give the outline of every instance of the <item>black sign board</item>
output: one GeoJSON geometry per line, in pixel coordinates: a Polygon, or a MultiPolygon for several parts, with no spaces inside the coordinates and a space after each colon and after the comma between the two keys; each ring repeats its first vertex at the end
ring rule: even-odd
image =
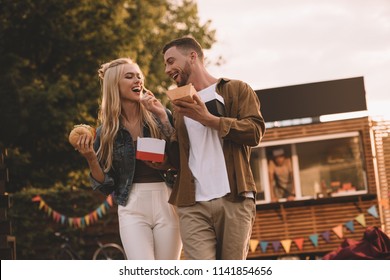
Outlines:
{"type": "Polygon", "coordinates": [[[266,122],[306,118],[310,117],[313,118],[324,115],[351,112],[367,110],[363,77],[351,78],[312,83],[260,90],[255,90],[261,102],[261,111],[266,122]]]}

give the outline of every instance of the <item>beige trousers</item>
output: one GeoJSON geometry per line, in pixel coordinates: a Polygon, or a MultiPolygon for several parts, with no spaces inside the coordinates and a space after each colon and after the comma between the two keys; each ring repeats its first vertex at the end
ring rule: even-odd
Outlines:
{"type": "Polygon", "coordinates": [[[178,217],[173,206],[167,202],[171,191],[163,181],[156,183],[136,183],[134,184],[126,206],[118,205],[118,212],[121,241],[126,253],[127,259],[136,260],[174,260],[180,258],[182,246],[179,229],[178,221],[178,217]]]}
{"type": "Polygon", "coordinates": [[[242,202],[233,203],[224,198],[220,198],[205,202],[197,202],[194,206],[184,207],[178,207],[177,212],[179,216],[181,236],[183,241],[184,254],[186,259],[193,260],[213,260],[217,259],[224,260],[243,260],[247,257],[252,229],[254,223],[256,210],[254,199],[248,197],[242,202]]]}

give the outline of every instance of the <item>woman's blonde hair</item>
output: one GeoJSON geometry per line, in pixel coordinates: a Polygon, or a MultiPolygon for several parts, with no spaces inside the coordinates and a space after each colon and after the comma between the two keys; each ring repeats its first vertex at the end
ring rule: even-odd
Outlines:
{"type": "MultiPolygon", "coordinates": [[[[112,165],[114,140],[120,127],[121,105],[121,101],[119,89],[119,82],[122,77],[124,70],[124,65],[129,64],[137,65],[135,62],[128,58],[120,58],[101,65],[101,68],[97,71],[101,80],[102,99],[99,111],[99,121],[101,125],[100,146],[97,152],[98,160],[103,166],[103,170],[106,172],[111,169],[112,165]]],[[[158,128],[157,122],[153,114],[146,109],[140,102],[139,104],[140,118],[143,128],[146,124],[150,129],[151,137],[157,138],[161,138],[162,136],[158,128]]]]}

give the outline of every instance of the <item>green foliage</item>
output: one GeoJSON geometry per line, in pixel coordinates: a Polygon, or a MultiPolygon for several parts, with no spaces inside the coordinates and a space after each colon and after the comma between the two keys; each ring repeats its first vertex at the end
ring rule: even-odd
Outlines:
{"type": "Polygon", "coordinates": [[[195,37],[208,49],[214,41],[214,31],[210,31],[209,22],[203,25],[199,23],[196,4],[192,1],[142,0],[68,0],[64,1],[48,0],[34,0],[20,1],[2,0],[1,4],[0,17],[0,62],[3,66],[0,70],[0,123],[1,131],[0,146],[9,149],[10,191],[17,191],[26,186],[48,188],[59,182],[65,184],[76,171],[85,174],[86,163],[72,148],[67,141],[67,135],[74,124],[85,123],[96,125],[100,94],[100,86],[97,74],[97,70],[102,63],[121,56],[131,57],[139,63],[147,78],[146,84],[166,105],[167,99],[162,93],[172,84],[165,74],[161,50],[164,44],[175,37],[190,34],[195,37]]]}
{"type": "Polygon", "coordinates": [[[197,6],[194,1],[150,0],[28,0],[22,1],[0,0],[0,100],[0,149],[7,149],[6,163],[9,170],[10,180],[6,190],[14,194],[13,219],[14,231],[18,241],[18,258],[34,258],[36,251],[35,247],[50,240],[53,230],[51,225],[40,212],[31,208],[31,195],[47,191],[47,196],[66,211],[66,206],[71,201],[60,194],[66,189],[59,191],[57,186],[67,186],[71,191],[75,188],[82,192],[88,192],[89,183],[87,165],[85,161],[68,143],[68,135],[74,124],[87,123],[96,126],[100,95],[100,86],[97,71],[101,64],[121,56],[130,57],[138,62],[146,77],[146,87],[151,89],[166,105],[167,101],[163,93],[172,83],[165,74],[161,50],[164,44],[174,38],[191,33],[207,49],[214,43],[215,32],[210,29],[210,22],[200,24],[197,12],[197,6]]]}

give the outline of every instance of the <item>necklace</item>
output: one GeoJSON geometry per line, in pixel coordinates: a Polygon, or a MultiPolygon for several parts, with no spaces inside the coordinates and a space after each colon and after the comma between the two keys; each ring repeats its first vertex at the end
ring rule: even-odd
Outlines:
{"type": "Polygon", "coordinates": [[[134,141],[139,137],[142,137],[142,129],[141,120],[138,118],[136,121],[130,122],[126,119],[123,117],[122,116],[122,121],[123,125],[130,133],[134,141]]]}

